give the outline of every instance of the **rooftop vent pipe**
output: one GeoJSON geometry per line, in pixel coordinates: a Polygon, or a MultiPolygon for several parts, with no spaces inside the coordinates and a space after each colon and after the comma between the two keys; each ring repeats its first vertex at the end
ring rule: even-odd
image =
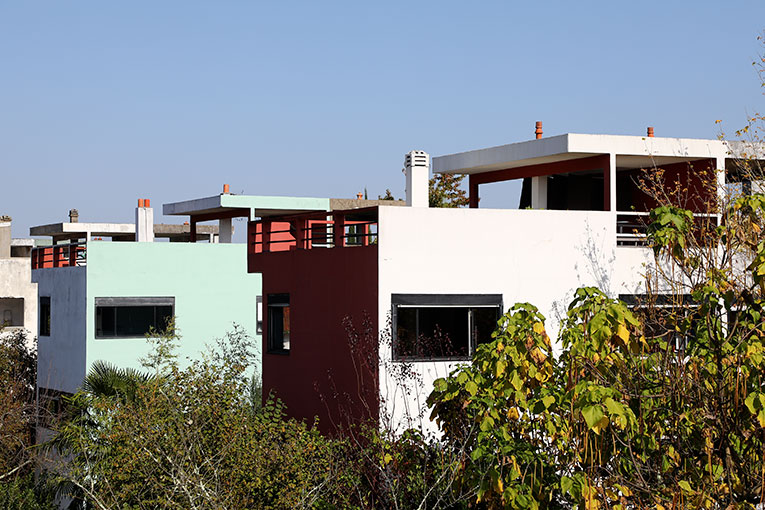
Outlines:
{"type": "Polygon", "coordinates": [[[647,127],[647,137],[654,137],[654,127],[647,127]]]}
{"type": "Polygon", "coordinates": [[[229,184],[224,184],[223,187],[223,193],[225,194],[229,194],[230,192],[230,188],[229,184]]]}
{"type": "Polygon", "coordinates": [[[11,258],[11,225],[12,219],[10,216],[0,215],[0,259],[11,258]]]}
{"type": "Polygon", "coordinates": [[[535,126],[535,135],[536,139],[541,139],[543,134],[542,125],[542,121],[536,121],[535,126]]]}
{"type": "Polygon", "coordinates": [[[404,172],[406,176],[406,205],[413,207],[428,207],[429,202],[428,197],[428,185],[430,166],[430,158],[429,154],[423,151],[414,150],[405,155],[405,165],[404,172]]]}
{"type": "Polygon", "coordinates": [[[70,209],[68,214],[70,223],[76,223],[78,222],[79,214],[77,209],[70,209]]]}
{"type": "Polygon", "coordinates": [[[136,242],[154,242],[154,235],[153,210],[150,206],[150,199],[138,199],[138,206],[136,209],[136,242]]]}

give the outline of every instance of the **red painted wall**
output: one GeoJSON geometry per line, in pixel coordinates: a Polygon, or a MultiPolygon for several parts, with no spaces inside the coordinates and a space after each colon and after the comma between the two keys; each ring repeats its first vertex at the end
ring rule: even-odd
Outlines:
{"type": "MultiPolygon", "coordinates": [[[[705,204],[716,200],[714,189],[707,185],[706,179],[713,178],[716,162],[712,159],[705,159],[688,163],[684,162],[658,166],[664,170],[664,181],[670,189],[674,189],[677,183],[686,191],[676,204],[696,212],[707,212],[705,204]]],[[[618,171],[617,210],[622,211],[630,211],[633,205],[636,211],[648,212],[659,205],[656,201],[641,191],[636,184],[644,173],[639,169],[623,170],[618,171]]]]}
{"type": "Polygon", "coordinates": [[[262,273],[264,306],[262,371],[264,397],[272,391],[287,404],[287,415],[310,422],[318,415],[320,429],[327,433],[336,433],[339,427],[367,418],[378,420],[377,335],[378,330],[377,309],[378,286],[377,245],[361,247],[331,248],[248,254],[248,271],[262,273]],[[267,295],[287,292],[290,296],[290,354],[268,354],[267,295]],[[355,329],[362,332],[365,315],[368,319],[368,334],[356,338],[354,348],[343,320],[349,316],[355,329]]]}

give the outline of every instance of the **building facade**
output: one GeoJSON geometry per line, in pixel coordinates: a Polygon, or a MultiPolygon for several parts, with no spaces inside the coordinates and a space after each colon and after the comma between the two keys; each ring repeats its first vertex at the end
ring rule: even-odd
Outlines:
{"type": "Polygon", "coordinates": [[[640,185],[641,169],[662,168],[668,181],[676,182],[689,193],[688,207],[698,214],[710,214],[704,206],[715,202],[717,192],[725,187],[726,164],[730,164],[730,149],[723,141],[627,136],[569,134],[541,139],[535,140],[433,158],[433,172],[444,174],[469,174],[470,209],[436,209],[428,207],[429,155],[417,150],[406,155],[407,207],[377,207],[326,214],[263,219],[251,222],[247,269],[252,273],[261,273],[264,299],[263,374],[264,394],[272,391],[284,400],[291,416],[311,420],[318,415],[322,429],[332,431],[368,417],[393,430],[414,426],[433,431],[425,402],[434,380],[469,360],[477,345],[490,340],[497,318],[515,303],[530,302],[548,318],[547,328],[552,338],[577,287],[596,286],[613,296],[643,294],[646,270],[654,263],[652,253],[645,245],[645,218],[655,202],[640,185]],[[480,209],[480,185],[517,179],[524,184],[518,209],[480,209]]]}

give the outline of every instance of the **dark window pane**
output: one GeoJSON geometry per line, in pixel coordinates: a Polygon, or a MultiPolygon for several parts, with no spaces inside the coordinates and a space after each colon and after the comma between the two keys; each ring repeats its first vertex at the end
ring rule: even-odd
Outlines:
{"type": "Polygon", "coordinates": [[[117,307],[116,312],[116,336],[144,336],[155,323],[154,307],[150,306],[135,306],[133,307],[117,307]]]}
{"type": "Polygon", "coordinates": [[[268,343],[269,351],[276,352],[288,352],[290,348],[290,316],[289,295],[285,294],[276,294],[267,296],[268,318],[268,343]]]}
{"type": "Polygon", "coordinates": [[[154,328],[158,331],[164,331],[171,320],[173,316],[173,307],[169,305],[163,305],[155,307],[155,321],[154,328]]]}
{"type": "Polygon", "coordinates": [[[96,337],[100,338],[121,337],[144,337],[153,328],[157,331],[164,330],[174,314],[174,307],[170,305],[141,305],[137,306],[96,306],[96,337]]]}
{"type": "Polygon", "coordinates": [[[51,332],[51,308],[50,297],[40,297],[39,300],[39,336],[50,336],[51,332]]]}
{"type": "Polygon", "coordinates": [[[418,342],[422,357],[432,358],[457,357],[467,357],[469,353],[469,342],[468,309],[464,308],[449,307],[443,308],[419,308],[418,329],[418,342]]]}
{"type": "Polygon", "coordinates": [[[417,308],[411,308],[399,307],[397,311],[397,322],[396,345],[396,349],[399,356],[410,357],[418,355],[417,350],[417,308]]]}
{"type": "Polygon", "coordinates": [[[495,307],[477,308],[472,309],[473,323],[473,337],[476,345],[484,343],[488,343],[492,341],[491,335],[497,327],[498,315],[498,308],[495,307]]]}
{"type": "Polygon", "coordinates": [[[115,307],[96,307],[96,337],[114,337],[116,333],[115,324],[115,307]]]}

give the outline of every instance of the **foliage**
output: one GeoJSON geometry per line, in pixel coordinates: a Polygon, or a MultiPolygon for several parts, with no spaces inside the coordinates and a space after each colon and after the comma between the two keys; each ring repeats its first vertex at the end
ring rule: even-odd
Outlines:
{"type": "Polygon", "coordinates": [[[32,460],[28,449],[31,444],[35,415],[36,355],[36,351],[27,349],[25,332],[21,331],[4,331],[0,327],[0,480],[24,474],[29,471],[32,460]]]}
{"type": "Polygon", "coordinates": [[[438,174],[429,180],[429,207],[445,207],[449,208],[464,207],[469,205],[469,199],[464,189],[461,188],[462,182],[466,176],[463,174],[459,175],[449,174],[438,174]]]}
{"type": "MultiPolygon", "coordinates": [[[[469,198],[466,192],[461,186],[466,175],[462,174],[438,174],[429,180],[429,207],[436,208],[448,208],[465,207],[469,205],[469,198]]],[[[396,200],[389,188],[383,196],[378,196],[378,200],[396,200]]]]}
{"type": "Polygon", "coordinates": [[[335,490],[342,485],[337,481],[356,476],[339,461],[342,446],[322,437],[315,428],[284,418],[284,407],[277,401],[270,398],[262,409],[254,409],[247,370],[251,340],[239,327],[210,352],[182,369],[173,358],[153,357],[153,366],[168,367],[159,377],[99,365],[88,377],[89,382],[70,401],[70,416],[59,426],[59,438],[55,444],[67,460],[58,466],[59,480],[70,482],[95,508],[303,508],[329,501],[340,505],[347,497],[335,490]]]}
{"type": "Polygon", "coordinates": [[[53,510],[52,497],[47,491],[41,489],[40,484],[35,484],[33,474],[27,474],[7,480],[0,481],[0,508],[7,510],[53,510]]]}
{"type": "Polygon", "coordinates": [[[763,284],[765,280],[765,244],[760,237],[765,216],[765,196],[757,195],[737,198],[727,209],[724,223],[702,236],[693,230],[691,213],[671,206],[654,209],[648,238],[655,252],[665,295],[674,306],[662,308],[656,299],[637,312],[591,287],[578,290],[559,332],[560,356],[553,358],[542,317],[532,305],[516,305],[502,318],[492,343],[479,347],[471,365],[437,381],[429,402],[449,444],[471,440],[470,456],[460,467],[463,484],[480,484],[479,498],[490,507],[551,508],[579,505],[584,508],[671,507],[695,508],[754,507],[765,495],[761,477],[765,466],[765,383],[763,379],[763,284]],[[651,308],[663,310],[661,328],[649,321],[651,308]]]}

